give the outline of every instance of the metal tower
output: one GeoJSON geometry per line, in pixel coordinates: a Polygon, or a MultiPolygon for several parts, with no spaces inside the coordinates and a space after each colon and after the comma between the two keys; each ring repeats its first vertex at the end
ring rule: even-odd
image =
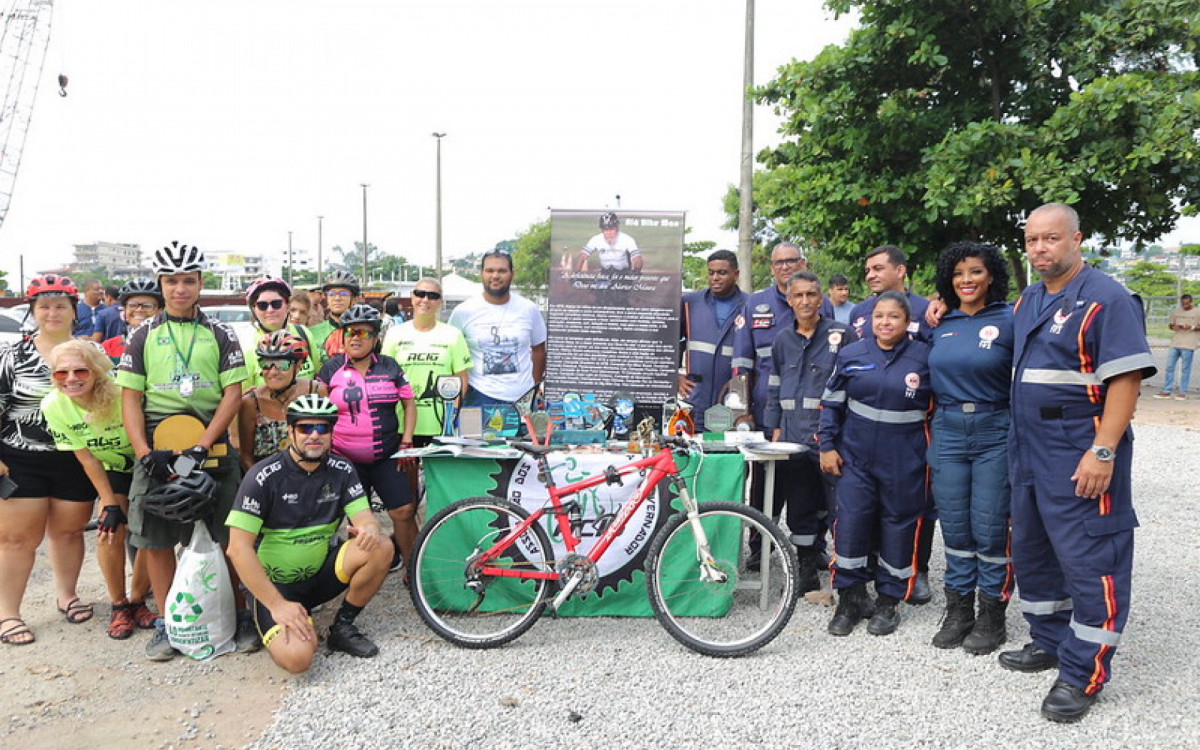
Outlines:
{"type": "Polygon", "coordinates": [[[52,16],[52,0],[13,0],[3,17],[3,27],[0,31],[0,86],[4,87],[3,101],[0,105],[0,225],[2,225],[9,207],[49,42],[52,16]]]}

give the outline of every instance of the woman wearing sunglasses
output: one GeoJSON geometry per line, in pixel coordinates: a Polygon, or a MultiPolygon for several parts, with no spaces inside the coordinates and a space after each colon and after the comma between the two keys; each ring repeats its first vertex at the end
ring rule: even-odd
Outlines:
{"type": "Polygon", "coordinates": [[[51,371],[46,361],[54,347],[72,338],[79,291],[69,278],[55,275],[35,277],[26,291],[37,330],[29,337],[0,347],[0,477],[7,477],[0,501],[0,643],[15,645],[32,644],[36,637],[21,617],[21,605],[38,546],[44,537],[53,572],[57,607],[69,623],[80,624],[93,618],[93,606],[80,602],[76,588],[84,554],[83,529],[90,519],[96,492],[75,457],[58,451],[41,409],[41,400],[52,390],[51,371]]]}
{"type": "Polygon", "coordinates": [[[304,340],[286,330],[277,330],[261,340],[255,351],[260,385],[252,387],[243,395],[239,416],[240,461],[245,472],[257,462],[286,448],[287,431],[286,412],[288,404],[299,396],[312,393],[326,394],[326,389],[318,382],[299,376],[301,363],[310,361],[308,345],[304,340]]]}
{"type": "Polygon", "coordinates": [[[111,614],[107,635],[118,640],[130,638],[136,628],[152,629],[157,615],[144,604],[150,585],[144,557],[135,557],[130,596],[125,590],[125,546],[129,489],[132,478],[134,452],[121,419],[119,388],[111,377],[112,363],[96,346],[83,340],[73,339],[60,344],[51,351],[48,362],[55,387],[41,402],[41,408],[59,451],[72,451],[99,497],[101,510],[98,521],[97,557],[111,603],[111,614]]]}
{"type": "Polygon", "coordinates": [[[398,449],[412,447],[416,415],[413,392],[399,364],[392,357],[376,354],[382,321],[380,312],[367,304],[356,304],[340,315],[345,352],[334,356],[323,365],[317,378],[329,388],[329,396],[339,411],[334,433],[333,451],[353,462],[367,497],[374,489],[393,523],[393,537],[399,553],[407,559],[416,535],[415,504],[408,471],[412,460],[391,458],[398,449]]]}
{"type": "Polygon", "coordinates": [[[416,285],[412,293],[413,319],[389,329],[384,336],[381,353],[396,359],[413,389],[416,402],[417,419],[414,431],[414,442],[417,447],[427,445],[433,437],[442,434],[445,407],[437,392],[437,380],[440,376],[455,375],[461,379],[460,395],[467,392],[468,373],[472,365],[470,351],[461,330],[436,319],[443,305],[442,287],[436,279],[422,278],[416,285]]]}
{"type": "Polygon", "coordinates": [[[313,337],[307,327],[289,321],[289,302],[292,296],[292,289],[286,281],[275,277],[264,276],[250,283],[245,294],[257,334],[252,340],[242,342],[248,377],[244,384],[246,388],[262,385],[263,381],[256,359],[256,349],[265,336],[277,331],[285,330],[305,341],[307,354],[305,360],[299,363],[298,378],[313,379],[322,362],[318,347],[312,345],[313,337]]]}

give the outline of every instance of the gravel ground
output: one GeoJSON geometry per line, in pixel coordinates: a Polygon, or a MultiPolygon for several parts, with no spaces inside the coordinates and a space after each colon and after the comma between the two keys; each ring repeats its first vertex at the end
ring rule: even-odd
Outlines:
{"type": "MultiPolygon", "coordinates": [[[[308,674],[289,681],[273,723],[252,748],[490,746],[500,748],[585,746],[633,748],[661,746],[680,747],[818,746],[826,748],[1076,748],[1195,748],[1200,746],[1200,719],[1193,686],[1200,669],[1196,575],[1194,476],[1200,475],[1196,430],[1140,424],[1133,486],[1141,523],[1135,565],[1134,607],[1113,664],[1114,678],[1088,717],[1078,725],[1056,725],[1041,718],[1037,710],[1054,673],[1027,675],[1000,670],[993,656],[978,657],[928,646],[941,612],[942,596],[926,607],[904,607],[901,628],[892,637],[871,637],[862,626],[848,639],[835,639],[824,632],[831,609],[802,601],[786,631],[764,650],[739,660],[713,660],[681,648],[651,619],[544,619],[519,640],[498,650],[469,652],[435,638],[418,619],[404,591],[393,578],[359,620],[383,650],[374,660],[358,661],[343,655],[321,656],[308,674]]],[[[1010,648],[1027,642],[1027,629],[1015,606],[1009,612],[1010,648]]],[[[941,580],[940,541],[934,557],[934,581],[941,580]]]]}

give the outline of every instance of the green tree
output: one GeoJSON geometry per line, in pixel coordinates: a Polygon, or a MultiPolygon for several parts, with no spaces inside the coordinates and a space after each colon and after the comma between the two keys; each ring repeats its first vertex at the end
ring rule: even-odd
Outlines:
{"type": "Polygon", "coordinates": [[[1175,294],[1177,281],[1176,276],[1165,265],[1144,261],[1139,261],[1126,273],[1125,281],[1128,288],[1144,297],[1171,296],[1175,294]]]}
{"type": "Polygon", "coordinates": [[[710,241],[685,242],[683,249],[682,274],[682,286],[684,290],[697,290],[707,288],[707,255],[716,248],[716,242],[710,241]]]}
{"type": "Polygon", "coordinates": [[[549,278],[550,244],[550,220],[546,219],[531,224],[528,229],[518,234],[514,240],[498,243],[497,248],[504,244],[506,249],[516,246],[511,251],[515,270],[513,285],[519,289],[542,290],[547,289],[549,278]]]}
{"type": "Polygon", "coordinates": [[[1018,223],[1026,211],[1044,201],[1064,201],[1079,209],[1084,230],[1110,244],[1118,238],[1147,243],[1172,229],[1180,214],[1195,214],[1200,203],[1200,78],[1197,73],[1200,5],[1196,0],[995,0],[986,3],[955,0],[826,0],[836,14],[860,12],[861,23],[844,45],[827,47],[814,60],[781,66],[776,78],[754,93],[784,117],[785,142],[758,155],[765,168],[755,176],[756,229],[807,241],[834,258],[859,260],[866,249],[885,243],[899,244],[911,255],[913,267],[931,266],[940,248],[958,239],[984,239],[1004,246],[1021,286],[1026,282],[1018,223]]]}

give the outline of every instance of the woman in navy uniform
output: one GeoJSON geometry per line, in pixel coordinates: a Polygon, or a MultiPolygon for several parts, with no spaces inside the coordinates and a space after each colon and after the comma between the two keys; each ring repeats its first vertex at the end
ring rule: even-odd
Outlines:
{"type": "Polygon", "coordinates": [[[946,649],[961,647],[973,654],[989,654],[1006,640],[1005,613],[1012,592],[1013,570],[1008,551],[1010,491],[1007,448],[1013,343],[1012,311],[1006,300],[1009,282],[1006,262],[995,245],[960,241],[945,248],[937,263],[935,285],[948,310],[933,334],[929,365],[936,405],[929,455],[933,494],[941,521],[946,557],[945,592],[947,609],[931,645],[946,649]]]}
{"type": "Polygon", "coordinates": [[[879,636],[893,633],[900,622],[898,603],[912,594],[916,570],[916,542],[928,501],[926,482],[927,418],[933,402],[928,367],[929,345],[909,338],[906,330],[913,317],[907,299],[897,291],[880,293],[872,314],[872,335],[841,349],[823,398],[818,434],[823,472],[840,476],[834,536],[833,586],[839,595],[839,604],[827,630],[837,636],[849,635],[860,620],[869,617],[868,632],[879,636]],[[875,582],[878,601],[873,605],[867,591],[868,557],[877,552],[875,582]]]}

